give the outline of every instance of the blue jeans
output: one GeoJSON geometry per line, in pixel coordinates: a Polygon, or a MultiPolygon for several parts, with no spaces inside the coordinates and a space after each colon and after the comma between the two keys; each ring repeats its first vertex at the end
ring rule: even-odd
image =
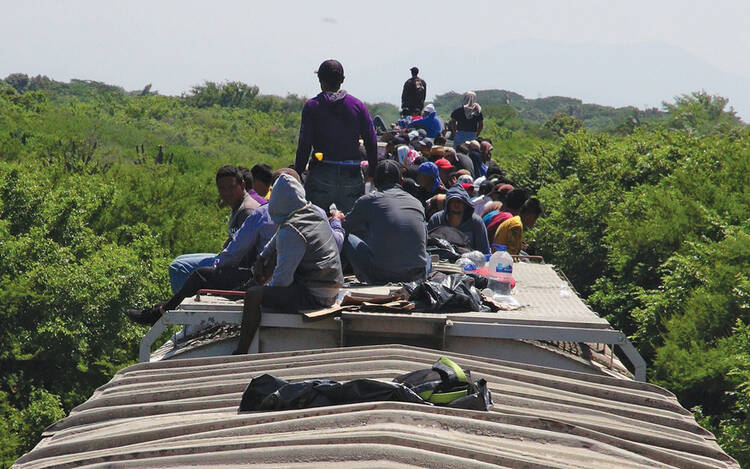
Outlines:
{"type": "Polygon", "coordinates": [[[339,211],[346,213],[351,209],[355,201],[364,194],[364,183],[360,166],[355,164],[314,163],[311,167],[305,182],[306,199],[327,212],[333,202],[339,211]]]}
{"type": "Polygon", "coordinates": [[[170,282],[173,294],[177,293],[185,283],[192,272],[200,267],[208,267],[212,266],[216,257],[216,253],[197,253],[193,254],[187,254],[179,256],[172,261],[168,269],[169,273],[170,282]]]}
{"type": "Polygon", "coordinates": [[[453,138],[453,148],[455,149],[464,142],[476,139],[476,132],[466,131],[462,131],[458,130],[453,138]]]}
{"type": "Polygon", "coordinates": [[[406,269],[387,271],[376,268],[373,264],[374,255],[368,244],[357,236],[350,233],[342,246],[342,254],[350,263],[357,279],[364,283],[373,284],[384,284],[392,282],[406,282],[424,279],[426,273],[429,273],[431,269],[431,260],[428,255],[426,268],[406,269]]]}

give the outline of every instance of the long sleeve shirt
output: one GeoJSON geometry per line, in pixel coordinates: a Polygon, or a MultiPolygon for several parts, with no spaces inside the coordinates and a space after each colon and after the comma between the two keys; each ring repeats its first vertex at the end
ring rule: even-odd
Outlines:
{"type": "Polygon", "coordinates": [[[374,255],[373,265],[382,272],[398,272],[418,268],[424,268],[426,264],[426,235],[424,210],[421,203],[398,186],[394,185],[362,196],[355,203],[351,211],[347,214],[343,225],[347,231],[359,237],[368,244],[374,255]]]}
{"type": "Polygon", "coordinates": [[[324,92],[307,101],[302,110],[300,130],[295,162],[295,169],[299,174],[303,173],[310,158],[311,150],[323,153],[323,161],[333,162],[361,160],[359,138],[363,139],[369,166],[370,175],[374,175],[374,171],[377,165],[377,140],[376,133],[367,109],[361,101],[342,90],[336,93],[324,92]]]}
{"type": "Polygon", "coordinates": [[[229,242],[222,251],[218,254],[214,263],[214,267],[233,267],[238,266],[245,257],[255,249],[259,251],[266,245],[273,236],[276,230],[276,226],[271,219],[268,210],[268,205],[266,204],[259,207],[249,216],[244,221],[240,228],[234,232],[233,236],[229,242]]]}

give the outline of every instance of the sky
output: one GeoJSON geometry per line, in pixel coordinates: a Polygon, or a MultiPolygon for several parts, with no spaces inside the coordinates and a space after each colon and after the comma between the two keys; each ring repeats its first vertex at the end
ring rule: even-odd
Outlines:
{"type": "Polygon", "coordinates": [[[531,1],[366,1],[190,1],[78,1],[0,0],[0,78],[18,72],[66,81],[72,78],[96,80],[138,91],[148,84],[161,94],[178,95],[205,81],[240,81],[258,86],[263,94],[314,96],[320,89],[313,71],[326,58],[340,59],[345,68],[345,90],[366,101],[399,103],[402,84],[409,76],[409,67],[417,65],[428,86],[428,98],[449,91],[504,89],[529,97],[568,96],[592,103],[615,106],[660,107],[662,101],[672,102],[675,96],[700,90],[724,96],[746,122],[750,122],[750,28],[746,27],[750,12],[749,1],[633,0],[622,2],[583,0],[531,1]]]}

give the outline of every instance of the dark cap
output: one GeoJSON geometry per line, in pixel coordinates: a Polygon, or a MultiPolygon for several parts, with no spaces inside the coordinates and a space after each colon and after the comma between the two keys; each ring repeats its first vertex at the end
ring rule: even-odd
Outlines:
{"type": "Polygon", "coordinates": [[[342,64],[334,59],[329,59],[321,63],[316,73],[317,73],[320,80],[329,83],[341,83],[344,78],[344,72],[342,64]]]}
{"type": "Polygon", "coordinates": [[[410,68],[410,70],[413,74],[417,74],[419,73],[419,69],[415,66],[415,67],[410,68]]]}
{"type": "Polygon", "coordinates": [[[402,181],[401,171],[399,165],[395,161],[386,159],[378,162],[374,178],[375,186],[379,188],[394,184],[400,184],[402,181]]]}

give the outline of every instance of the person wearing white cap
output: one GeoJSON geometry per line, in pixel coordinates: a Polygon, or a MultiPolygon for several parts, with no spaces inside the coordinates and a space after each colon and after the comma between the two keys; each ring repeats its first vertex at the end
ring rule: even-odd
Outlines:
{"type": "Polygon", "coordinates": [[[424,108],[421,119],[414,120],[409,125],[410,128],[424,129],[428,138],[434,138],[441,134],[443,129],[443,125],[435,110],[434,106],[431,104],[427,104],[424,108]]]}

